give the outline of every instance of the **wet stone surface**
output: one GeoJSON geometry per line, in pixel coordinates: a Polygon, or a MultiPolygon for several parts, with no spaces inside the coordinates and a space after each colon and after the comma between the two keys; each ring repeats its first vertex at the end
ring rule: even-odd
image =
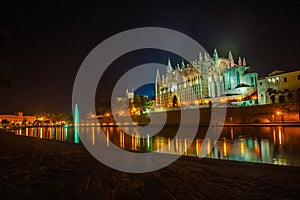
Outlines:
{"type": "Polygon", "coordinates": [[[17,136],[12,134],[0,132],[0,199],[126,199],[249,199],[297,199],[300,195],[300,168],[230,161],[203,159],[188,157],[182,157],[171,165],[160,170],[148,173],[136,174],[121,172],[110,168],[102,164],[91,156],[82,145],[17,136]]]}

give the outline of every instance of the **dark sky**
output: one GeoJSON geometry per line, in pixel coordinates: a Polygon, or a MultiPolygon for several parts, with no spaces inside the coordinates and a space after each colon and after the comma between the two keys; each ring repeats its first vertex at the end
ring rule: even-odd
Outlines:
{"type": "MultiPolygon", "coordinates": [[[[11,50],[0,56],[1,68],[7,77],[15,82],[14,87],[1,91],[0,96],[0,113],[11,113],[19,110],[29,114],[41,112],[67,112],[71,113],[72,89],[77,71],[86,55],[101,42],[114,34],[133,28],[149,26],[155,26],[173,29],[188,35],[197,41],[211,54],[216,47],[221,56],[226,56],[231,49],[236,60],[239,55],[246,58],[249,65],[262,76],[263,76],[275,69],[290,70],[299,69],[300,47],[300,3],[296,1],[281,1],[277,3],[273,1],[215,1],[211,0],[203,1],[127,1],[88,1],[53,1],[38,3],[26,1],[22,3],[0,3],[0,27],[12,36],[11,50]]],[[[159,62],[166,62],[167,57],[161,56],[159,62]]]]}

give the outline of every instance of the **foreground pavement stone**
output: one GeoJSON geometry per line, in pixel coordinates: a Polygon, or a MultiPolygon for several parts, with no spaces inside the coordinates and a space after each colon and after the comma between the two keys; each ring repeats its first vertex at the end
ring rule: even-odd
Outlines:
{"type": "Polygon", "coordinates": [[[168,167],[150,173],[134,174],[117,171],[104,165],[91,156],[82,145],[18,136],[1,131],[0,136],[0,199],[14,199],[18,198],[27,199],[255,199],[300,199],[300,168],[230,161],[182,157],[168,167]]]}

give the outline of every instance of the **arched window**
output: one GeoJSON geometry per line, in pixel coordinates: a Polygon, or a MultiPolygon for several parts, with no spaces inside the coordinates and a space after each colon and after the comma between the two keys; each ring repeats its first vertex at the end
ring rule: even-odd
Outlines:
{"type": "Polygon", "coordinates": [[[273,95],[271,96],[270,97],[270,98],[273,104],[274,102],[275,104],[275,96],[273,95]]]}
{"type": "Polygon", "coordinates": [[[282,95],[280,96],[279,97],[279,103],[284,103],[285,101],[285,97],[286,96],[282,95]]]}

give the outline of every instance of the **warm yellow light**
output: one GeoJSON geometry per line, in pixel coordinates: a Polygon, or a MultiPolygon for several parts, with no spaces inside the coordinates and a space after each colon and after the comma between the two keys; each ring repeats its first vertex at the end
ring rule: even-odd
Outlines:
{"type": "Polygon", "coordinates": [[[210,156],[211,147],[210,144],[210,140],[208,140],[207,145],[207,154],[209,158],[210,156]]]}
{"type": "Polygon", "coordinates": [[[227,146],[225,139],[223,143],[223,150],[225,158],[227,155],[227,148],[226,144],[227,146]]]}
{"type": "Polygon", "coordinates": [[[273,136],[274,144],[276,144],[276,140],[275,129],[273,129],[273,136]]]}
{"type": "Polygon", "coordinates": [[[240,145],[241,149],[241,153],[243,156],[245,152],[244,148],[244,144],[243,141],[240,145]]]}
{"type": "Polygon", "coordinates": [[[93,126],[92,131],[92,145],[95,145],[95,129],[94,131],[95,128],[93,126]]]}
{"type": "Polygon", "coordinates": [[[200,143],[199,139],[196,139],[196,152],[198,156],[200,153],[200,143]]]}
{"type": "Polygon", "coordinates": [[[225,98],[221,98],[220,101],[223,102],[227,102],[227,99],[225,98]]]}
{"type": "Polygon", "coordinates": [[[282,144],[282,137],[281,128],[279,126],[279,144],[282,144]]]}
{"type": "Polygon", "coordinates": [[[277,111],[276,114],[278,115],[283,114],[279,111],[277,111]]]}
{"type": "Polygon", "coordinates": [[[242,97],[238,97],[237,99],[238,101],[242,101],[242,97]]]}

